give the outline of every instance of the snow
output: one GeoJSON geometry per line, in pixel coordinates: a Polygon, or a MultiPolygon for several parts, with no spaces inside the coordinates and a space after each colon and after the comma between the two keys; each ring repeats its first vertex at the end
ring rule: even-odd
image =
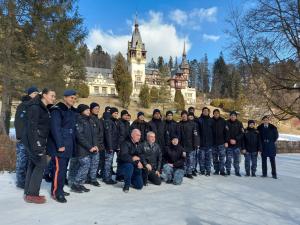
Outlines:
{"type": "MultiPolygon", "coordinates": [[[[122,192],[121,183],[114,186],[108,186],[102,183],[102,187],[90,187],[92,192],[80,194],[71,193],[66,204],[57,203],[49,197],[49,184],[45,183],[42,184],[41,194],[46,195],[48,202],[43,205],[38,205],[25,203],[22,198],[22,190],[16,188],[14,184],[15,178],[15,173],[7,173],[0,174],[0,223],[4,225],[33,225],[37,224],[48,225],[65,225],[70,224],[74,225],[105,224],[131,224],[177,225],[228,224],[232,225],[261,224],[283,225],[295,224],[300,225],[300,154],[283,154],[277,156],[278,180],[258,177],[254,178],[238,177],[233,176],[227,177],[215,176],[207,177],[199,176],[192,180],[185,179],[181,186],[166,184],[159,186],[150,185],[139,191],[133,189],[127,194],[122,192]]],[[[259,159],[258,175],[262,174],[259,159]]],[[[244,167],[242,158],[241,169],[243,175],[244,167]]],[[[64,190],[69,191],[68,186],[64,190]]]]}
{"type": "Polygon", "coordinates": [[[281,133],[279,135],[279,139],[277,140],[286,141],[300,141],[300,135],[287,134],[281,133]]]}

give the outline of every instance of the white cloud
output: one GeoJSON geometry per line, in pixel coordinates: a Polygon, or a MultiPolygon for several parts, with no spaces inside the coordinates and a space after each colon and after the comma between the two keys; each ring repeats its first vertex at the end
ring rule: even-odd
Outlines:
{"type": "Polygon", "coordinates": [[[187,20],[188,20],[188,16],[186,12],[179,9],[175,9],[177,10],[171,11],[169,16],[171,19],[172,20],[176,22],[177,24],[182,25],[186,24],[187,20]]]}
{"type": "Polygon", "coordinates": [[[202,37],[204,41],[211,41],[215,42],[219,40],[220,38],[220,36],[216,35],[203,34],[202,37]]]}
{"type": "Polygon", "coordinates": [[[169,18],[178,25],[190,27],[192,29],[198,30],[201,27],[200,24],[205,21],[208,22],[217,22],[217,16],[218,8],[216,7],[213,7],[209,8],[196,8],[191,11],[185,11],[178,9],[172,10],[169,14],[169,18]]]}
{"type": "MultiPolygon", "coordinates": [[[[190,50],[191,44],[188,37],[180,37],[178,34],[174,25],[165,23],[163,20],[163,14],[159,12],[149,11],[150,20],[140,20],[140,24],[139,28],[141,33],[142,39],[145,44],[148,56],[147,57],[148,62],[152,57],[156,60],[158,56],[162,56],[167,59],[171,56],[181,56],[183,49],[184,40],[186,43],[186,51],[190,50]]],[[[121,35],[117,35],[110,31],[105,31],[101,29],[92,29],[89,33],[86,43],[91,51],[98,43],[102,46],[104,50],[111,54],[116,54],[120,52],[125,56],[127,52],[127,47],[128,43],[131,39],[131,34],[121,35]]]]}

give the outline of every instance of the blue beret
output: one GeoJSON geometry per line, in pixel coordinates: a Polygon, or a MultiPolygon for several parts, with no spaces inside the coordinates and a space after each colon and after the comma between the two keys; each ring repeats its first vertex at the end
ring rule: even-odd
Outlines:
{"type": "Polygon", "coordinates": [[[29,87],[27,90],[27,94],[29,95],[35,92],[39,92],[39,91],[36,86],[31,86],[33,87],[29,87]]]}
{"type": "Polygon", "coordinates": [[[75,90],[69,89],[71,90],[66,90],[64,91],[64,95],[65,97],[72,96],[77,94],[75,90]]]}

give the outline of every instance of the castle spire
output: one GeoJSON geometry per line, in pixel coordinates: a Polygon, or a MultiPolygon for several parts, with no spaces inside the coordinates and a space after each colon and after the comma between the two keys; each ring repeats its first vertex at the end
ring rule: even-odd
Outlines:
{"type": "Polygon", "coordinates": [[[135,18],[135,25],[133,25],[137,28],[139,25],[138,24],[138,20],[137,19],[138,15],[136,11],[135,18]]]}
{"type": "Polygon", "coordinates": [[[186,53],[185,40],[184,41],[183,54],[181,55],[185,58],[186,57],[186,53]]]}

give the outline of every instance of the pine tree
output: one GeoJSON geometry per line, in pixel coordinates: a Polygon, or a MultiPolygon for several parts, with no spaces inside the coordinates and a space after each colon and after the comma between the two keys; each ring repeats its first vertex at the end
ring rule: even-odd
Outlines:
{"type": "Polygon", "coordinates": [[[164,60],[162,56],[159,56],[157,62],[157,66],[160,72],[162,71],[164,64],[164,60]]]}
{"type": "Polygon", "coordinates": [[[229,96],[230,78],[228,71],[228,69],[223,57],[222,52],[219,57],[215,62],[213,68],[213,73],[212,88],[211,93],[213,97],[218,98],[222,98],[227,97],[229,96]]]}
{"type": "Polygon", "coordinates": [[[170,86],[168,85],[167,81],[163,80],[159,89],[159,100],[157,100],[161,103],[166,103],[170,102],[171,98],[170,86]]]}
{"type": "Polygon", "coordinates": [[[202,76],[203,82],[202,81],[203,85],[203,91],[204,93],[208,93],[209,91],[209,76],[208,61],[207,54],[205,54],[203,64],[202,76]]]}
{"type": "MultiPolygon", "coordinates": [[[[196,87],[196,79],[197,81],[200,77],[199,78],[200,72],[200,70],[198,62],[195,58],[194,60],[190,61],[190,68],[189,85],[191,87],[196,87]]],[[[201,80],[200,82],[202,83],[201,80]]]]}
{"type": "Polygon", "coordinates": [[[150,108],[151,99],[150,92],[148,85],[145,82],[141,88],[139,95],[139,97],[140,103],[143,108],[150,108]]]}
{"type": "Polygon", "coordinates": [[[151,102],[153,103],[157,103],[159,99],[159,91],[156,87],[152,87],[150,91],[151,102]]]}
{"type": "Polygon", "coordinates": [[[185,108],[185,103],[184,96],[182,94],[181,90],[176,90],[175,94],[174,101],[176,104],[176,108],[178,112],[184,110],[185,108]]]}
{"type": "Polygon", "coordinates": [[[168,64],[169,70],[172,71],[174,65],[173,64],[173,60],[172,56],[170,56],[168,64]]]}
{"type": "Polygon", "coordinates": [[[149,64],[148,65],[149,68],[157,68],[156,62],[155,62],[153,58],[151,58],[151,60],[149,64]]]}
{"type": "Polygon", "coordinates": [[[129,106],[130,102],[130,98],[132,91],[132,79],[127,69],[127,66],[125,58],[123,57],[121,53],[118,53],[115,58],[115,62],[113,70],[113,78],[115,82],[116,89],[118,93],[118,96],[122,105],[122,107],[126,108],[129,106]]]}

